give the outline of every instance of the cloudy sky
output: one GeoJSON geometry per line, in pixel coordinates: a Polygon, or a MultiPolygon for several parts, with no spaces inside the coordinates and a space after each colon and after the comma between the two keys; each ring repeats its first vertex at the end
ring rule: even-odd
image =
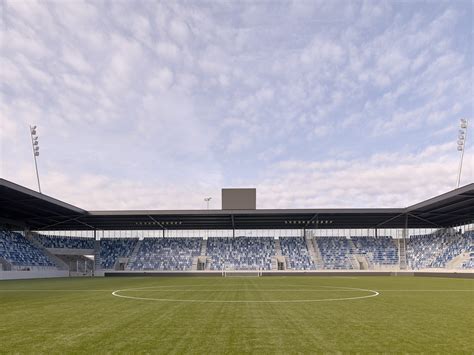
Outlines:
{"type": "Polygon", "coordinates": [[[257,187],[259,208],[340,207],[402,207],[455,188],[460,155],[456,149],[459,118],[471,118],[462,184],[474,181],[473,1],[384,2],[380,1],[248,1],[240,2],[70,1],[42,2],[1,0],[0,115],[0,177],[37,189],[28,124],[38,125],[41,154],[38,160],[43,192],[86,209],[203,208],[205,196],[213,196],[211,208],[220,208],[220,187],[257,187]]]}

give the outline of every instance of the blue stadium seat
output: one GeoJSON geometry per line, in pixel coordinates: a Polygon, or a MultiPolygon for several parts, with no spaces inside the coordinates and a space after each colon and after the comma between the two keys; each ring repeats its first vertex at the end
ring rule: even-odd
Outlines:
{"type": "Polygon", "coordinates": [[[36,238],[44,247],[49,248],[54,248],[65,249],[63,248],[72,249],[94,249],[94,245],[95,239],[88,237],[75,237],[59,236],[41,235],[41,234],[36,236],[36,238]]]}
{"type": "Polygon", "coordinates": [[[210,270],[271,270],[272,259],[275,255],[275,243],[273,238],[269,237],[249,237],[242,236],[234,238],[228,237],[212,237],[207,240],[207,256],[211,258],[210,270]]]}
{"type": "Polygon", "coordinates": [[[175,271],[182,271],[191,270],[192,266],[193,258],[200,255],[202,238],[145,238],[142,241],[137,254],[127,265],[127,269],[132,270],[152,270],[175,271]]]}
{"type": "Polygon", "coordinates": [[[307,247],[305,237],[280,237],[279,239],[281,250],[282,255],[286,257],[288,261],[287,266],[288,269],[297,270],[312,270],[316,269],[315,265],[311,258],[307,247]]]}
{"type": "Polygon", "coordinates": [[[352,236],[350,237],[355,247],[354,253],[365,256],[370,264],[375,265],[396,265],[399,261],[398,249],[391,236],[379,236],[375,237],[365,236],[352,236]]]}
{"type": "Polygon", "coordinates": [[[351,255],[353,251],[351,248],[349,240],[345,237],[317,237],[315,239],[319,248],[324,264],[324,269],[338,269],[340,270],[351,269],[353,268],[350,261],[351,255]]]}
{"type": "Polygon", "coordinates": [[[100,240],[100,260],[101,264],[100,266],[104,269],[112,269],[114,266],[118,258],[123,257],[130,257],[131,254],[138,240],[137,238],[105,238],[100,240]]]}
{"type": "Polygon", "coordinates": [[[0,230],[0,256],[13,265],[19,267],[47,267],[56,268],[56,264],[46,256],[40,248],[33,244],[20,233],[3,230],[0,230]]]}

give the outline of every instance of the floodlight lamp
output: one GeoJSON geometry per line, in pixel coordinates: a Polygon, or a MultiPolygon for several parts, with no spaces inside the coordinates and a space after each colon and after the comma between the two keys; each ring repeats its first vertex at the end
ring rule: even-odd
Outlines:
{"type": "Polygon", "coordinates": [[[35,135],[36,133],[36,129],[32,129],[31,132],[32,135],[35,135]]]}
{"type": "Polygon", "coordinates": [[[458,137],[459,140],[464,140],[465,138],[464,134],[460,134],[458,137]]]}
{"type": "Polygon", "coordinates": [[[35,146],[39,144],[37,140],[34,140],[33,145],[35,145],[35,146]]]}
{"type": "Polygon", "coordinates": [[[39,152],[37,150],[34,154],[35,156],[39,156],[39,152]]]}
{"type": "Polygon", "coordinates": [[[464,143],[464,141],[463,140],[459,140],[458,139],[457,144],[462,146],[464,143]]]}

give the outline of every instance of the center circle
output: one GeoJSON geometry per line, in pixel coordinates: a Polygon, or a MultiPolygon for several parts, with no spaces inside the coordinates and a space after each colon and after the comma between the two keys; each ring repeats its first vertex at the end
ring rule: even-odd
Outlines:
{"type": "Polygon", "coordinates": [[[315,286],[315,288],[306,288],[302,287],[293,289],[289,288],[281,289],[256,289],[234,288],[228,289],[222,288],[203,288],[193,289],[193,285],[182,285],[180,286],[156,286],[137,288],[118,289],[112,292],[113,296],[121,298],[146,301],[173,302],[200,303],[295,303],[324,302],[345,301],[365,299],[378,296],[380,293],[374,290],[350,287],[328,286],[315,286]],[[264,298],[270,295],[305,295],[300,299],[255,299],[259,296],[264,298]],[[239,295],[250,293],[254,296],[250,299],[228,299],[228,295],[239,295]],[[208,294],[224,296],[224,299],[200,299],[195,295],[208,295],[208,294]],[[328,297],[316,298],[310,296],[314,294],[323,295],[329,295],[328,297]],[[157,297],[151,297],[149,294],[145,297],[139,293],[153,294],[158,293],[157,297]],[[187,296],[190,294],[195,297],[189,298],[183,297],[183,295],[187,296]],[[345,297],[342,293],[346,293],[345,297]]]}

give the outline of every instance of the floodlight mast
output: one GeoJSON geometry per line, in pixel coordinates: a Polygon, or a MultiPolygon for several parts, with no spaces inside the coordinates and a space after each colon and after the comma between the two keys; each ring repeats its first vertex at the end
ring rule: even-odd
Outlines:
{"type": "Polygon", "coordinates": [[[460,122],[460,127],[457,144],[457,151],[461,151],[461,155],[458,174],[457,185],[457,189],[458,187],[459,189],[462,170],[463,160],[467,137],[468,127],[468,120],[466,119],[461,119],[460,122]]]}
{"type": "Polygon", "coordinates": [[[208,198],[204,198],[204,200],[207,204],[207,210],[209,210],[209,205],[212,198],[213,197],[206,197],[208,198]]]}
{"type": "Polygon", "coordinates": [[[30,132],[32,147],[33,156],[35,165],[36,174],[38,186],[39,193],[41,193],[41,189],[39,176],[37,162],[37,158],[39,155],[39,144],[38,137],[36,134],[36,126],[31,126],[30,124],[30,132]]]}

